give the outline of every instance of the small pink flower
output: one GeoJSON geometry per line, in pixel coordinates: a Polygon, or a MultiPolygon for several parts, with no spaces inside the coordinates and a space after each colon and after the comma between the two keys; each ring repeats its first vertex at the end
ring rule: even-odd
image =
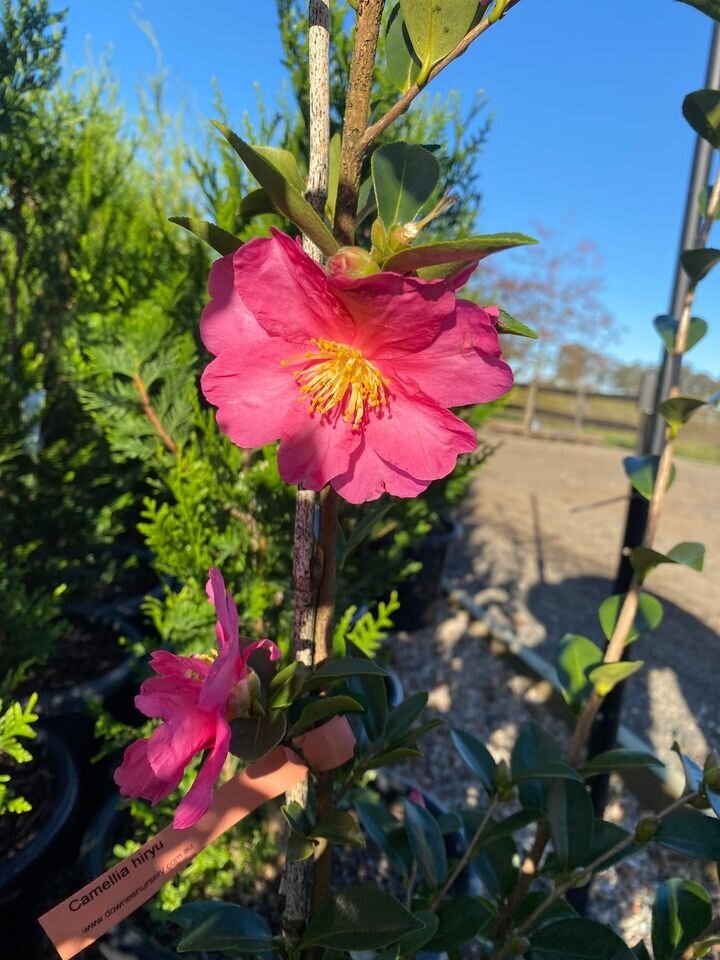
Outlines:
{"type": "Polygon", "coordinates": [[[148,717],[163,720],[147,740],[137,740],[126,749],[123,760],[114,777],[122,796],[147,798],[154,805],[178,788],[186,767],[197,753],[210,750],[193,783],[175,812],[173,826],[181,829],[191,826],[206,813],[210,805],[214,787],[228,754],[231,735],[230,720],[247,714],[252,698],[251,682],[254,676],[248,667],[248,659],[255,649],[266,649],[272,661],[280,658],[280,650],[271,640],[263,639],[240,648],[237,609],[219,571],[212,567],[206,589],[209,599],[216,608],[218,653],[214,661],[198,656],[180,656],[161,650],[152,653],[150,665],[157,675],[143,682],[135,702],[139,710],[148,717]]]}
{"type": "Polygon", "coordinates": [[[329,276],[290,238],[274,229],[271,238],[255,239],[213,265],[208,286],[213,300],[202,314],[201,333],[205,345],[216,358],[204,371],[201,389],[217,409],[218,426],[240,447],[256,447],[281,439],[277,462],[283,480],[319,491],[327,482],[346,500],[357,503],[375,499],[385,492],[404,497],[414,497],[453,469],[458,455],[476,448],[475,432],[447,408],[497,399],[512,386],[512,373],[500,354],[496,308],[483,309],[455,296],[455,288],[467,280],[471,269],[454,281],[428,281],[388,271],[356,279],[340,274],[329,276]]]}

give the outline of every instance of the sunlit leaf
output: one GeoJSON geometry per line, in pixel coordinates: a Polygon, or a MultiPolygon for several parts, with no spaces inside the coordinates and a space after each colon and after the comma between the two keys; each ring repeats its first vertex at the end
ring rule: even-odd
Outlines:
{"type": "Polygon", "coordinates": [[[615,663],[603,664],[590,671],[589,678],[597,694],[603,697],[612,691],[617,685],[625,680],[644,666],[644,661],[622,661],[615,663]]]}
{"type": "Polygon", "coordinates": [[[702,89],[688,94],[683,101],[682,111],[685,118],[698,135],[710,143],[714,149],[720,149],[720,91],[712,89],[702,89]]]}
{"type": "MultiPolygon", "coordinates": [[[[661,602],[651,594],[644,592],[638,597],[638,608],[628,635],[625,640],[626,645],[633,642],[642,634],[651,631],[659,626],[663,618],[663,608],[661,602]]],[[[625,600],[626,594],[617,594],[605,599],[600,606],[598,612],[599,621],[604,634],[608,641],[612,638],[621,608],[625,600]]]]}
{"type": "Polygon", "coordinates": [[[170,217],[169,221],[181,226],[196,236],[217,252],[223,256],[233,253],[242,246],[242,241],[233,235],[211,222],[192,217],[180,216],[178,217],[170,217]]]}

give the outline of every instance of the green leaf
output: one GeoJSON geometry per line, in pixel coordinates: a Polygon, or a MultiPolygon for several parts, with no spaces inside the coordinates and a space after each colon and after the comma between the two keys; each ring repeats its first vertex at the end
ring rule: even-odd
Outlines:
{"type": "Polygon", "coordinates": [[[281,148],[262,145],[253,145],[252,149],[274,167],[292,187],[302,194],[306,189],[306,182],[299,170],[294,156],[291,152],[281,148]]]}
{"type": "MultiPolygon", "coordinates": [[[[606,856],[616,845],[632,836],[629,832],[616,824],[596,818],[594,822],[592,842],[588,850],[587,859],[588,864],[597,860],[602,856],[606,856]]],[[[603,870],[636,852],[638,848],[636,843],[628,845],[624,850],[607,858],[598,870],[603,870]]]]}
{"type": "Polygon", "coordinates": [[[720,22],[720,0],[680,0],[683,2],[697,9],[708,16],[717,21],[720,22]]]}
{"type": "Polygon", "coordinates": [[[720,149],[720,91],[712,89],[702,89],[688,94],[683,101],[682,111],[685,118],[696,133],[711,144],[714,149],[720,149]]]}
{"type": "Polygon", "coordinates": [[[356,886],[342,890],[323,904],[311,919],[301,940],[301,947],[321,946],[341,950],[371,950],[388,946],[414,931],[422,929],[425,925],[393,897],[372,886],[356,886]]]}
{"type": "Polygon", "coordinates": [[[703,932],[712,921],[712,904],[709,896],[702,886],[690,881],[674,878],[665,881],[658,887],[652,911],[652,941],[654,960],[678,960],[684,952],[703,932]]]}
{"type": "Polygon", "coordinates": [[[654,839],[662,845],[696,859],[716,861],[720,860],[720,821],[692,810],[688,810],[672,815],[658,824],[654,839]]]}
{"type": "Polygon", "coordinates": [[[298,720],[288,729],[288,737],[294,737],[323,720],[341,714],[363,711],[363,706],[355,699],[346,695],[329,696],[318,699],[304,706],[298,720]]]}
{"type": "Polygon", "coordinates": [[[397,870],[401,873],[405,873],[409,866],[410,854],[408,838],[404,828],[385,808],[379,804],[356,801],[355,808],[363,828],[377,846],[386,854],[397,870]],[[399,832],[404,839],[405,843],[402,850],[395,840],[399,832]]]}
{"type": "Polygon", "coordinates": [[[337,811],[324,819],[311,830],[311,837],[316,838],[323,838],[333,843],[362,848],[366,846],[364,836],[356,820],[349,811],[337,811]]]}
{"type": "Polygon", "coordinates": [[[470,734],[458,729],[452,729],[450,733],[453,744],[460,757],[470,771],[480,782],[486,791],[490,795],[495,793],[495,783],[496,763],[489,751],[479,740],[470,734]]]}
{"type": "Polygon", "coordinates": [[[228,141],[271,200],[277,211],[299,227],[308,238],[328,257],[337,252],[339,245],[321,218],[303,196],[267,158],[254,147],[244,141],[225,125],[216,121],[211,122],[228,141]]]}
{"type": "Polygon", "coordinates": [[[720,260],[720,250],[713,248],[697,248],[683,251],[680,258],[683,269],[689,278],[692,286],[697,285],[711,270],[720,260]]]}
{"type": "Polygon", "coordinates": [[[371,660],[360,657],[348,657],[329,660],[322,664],[304,683],[304,690],[311,690],[330,682],[351,677],[364,677],[368,676],[385,677],[387,672],[371,660]]]}
{"type": "Polygon", "coordinates": [[[244,760],[249,761],[257,760],[266,755],[280,743],[285,734],[287,726],[287,719],[284,711],[271,711],[268,716],[235,719],[230,722],[231,732],[230,753],[244,760]]]}
{"type": "MultiPolygon", "coordinates": [[[[544,817],[544,811],[538,810],[525,810],[517,811],[504,819],[490,822],[482,834],[483,842],[510,836],[527,825],[538,821],[544,817]]],[[[485,812],[480,808],[473,808],[473,811],[463,811],[463,821],[466,825],[470,823],[473,827],[468,831],[473,835],[477,831],[481,818],[485,812]]]]}
{"type": "MultiPolygon", "coordinates": [[[[179,954],[194,951],[218,951],[235,956],[239,956],[267,951],[273,944],[273,935],[265,920],[257,914],[238,905],[220,902],[211,904],[214,909],[205,911],[205,918],[186,932],[177,947],[179,954]]],[[[173,915],[174,920],[179,912],[187,908],[183,907],[173,915]]],[[[186,906],[194,907],[198,905],[190,904],[186,906]]]]}
{"type": "MultiPolygon", "coordinates": [[[[623,459],[623,466],[632,486],[646,499],[651,499],[655,486],[660,459],[658,455],[651,454],[643,456],[630,456],[623,459]]],[[[668,490],[674,481],[676,473],[674,463],[671,468],[669,481],[667,487],[668,490]]]]}
{"type": "Polygon", "coordinates": [[[556,857],[563,871],[568,870],[587,862],[587,855],[593,836],[593,806],[588,792],[584,785],[573,780],[555,779],[548,784],[546,799],[546,808],[550,832],[556,857]]]}
{"type": "Polygon", "coordinates": [[[409,837],[411,850],[418,864],[422,876],[432,889],[437,889],[447,877],[448,866],[444,840],[436,820],[425,808],[409,800],[403,802],[405,817],[405,825],[409,837]]]}
{"type": "Polygon", "coordinates": [[[497,324],[497,329],[498,333],[515,335],[534,339],[538,339],[538,334],[528,326],[523,323],[512,316],[504,310],[500,308],[497,324]]]}
{"type": "Polygon", "coordinates": [[[401,142],[396,142],[378,148],[372,155],[371,170],[377,205],[378,215],[388,229],[396,224],[406,224],[412,221],[432,194],[439,180],[439,165],[433,154],[422,146],[401,142]]]}
{"type": "Polygon", "coordinates": [[[672,750],[676,752],[681,761],[685,776],[686,791],[695,792],[701,789],[704,777],[702,768],[694,761],[682,753],[680,746],[676,740],[672,746],[672,750]]]}
{"type": "Polygon", "coordinates": [[[703,544],[696,542],[684,542],[677,545],[666,554],[660,553],[648,547],[640,546],[633,549],[630,555],[630,561],[640,582],[644,580],[648,573],[662,563],[681,564],[697,571],[703,570],[705,548],[703,544]]]}
{"type": "Polygon", "coordinates": [[[421,929],[411,932],[399,940],[397,946],[397,957],[413,956],[424,947],[433,937],[438,928],[439,920],[437,915],[427,910],[419,910],[414,913],[415,918],[423,925],[421,929]]]}
{"type": "MultiPolygon", "coordinates": [[[[642,634],[654,630],[663,620],[663,608],[661,603],[656,597],[644,592],[638,597],[638,609],[629,633],[626,639],[626,644],[633,642],[642,634]]],[[[605,637],[610,640],[614,632],[620,610],[625,600],[626,594],[617,594],[605,599],[600,606],[598,613],[599,621],[605,637]]]]}
{"type": "Polygon", "coordinates": [[[294,661],[287,666],[277,672],[268,685],[268,703],[271,708],[286,706],[291,703],[300,695],[304,683],[311,675],[311,669],[298,661],[294,661]]]}
{"type": "Polygon", "coordinates": [[[393,500],[389,499],[364,505],[362,514],[346,541],[339,563],[341,570],[349,558],[367,538],[372,532],[374,528],[394,506],[393,500]]]}
{"type": "Polygon", "coordinates": [[[530,950],[527,956],[532,960],[635,960],[634,955],[624,942],[609,927],[594,921],[583,919],[567,919],[542,927],[530,935],[530,950]]]}
{"type": "Polygon", "coordinates": [[[388,766],[401,761],[419,758],[422,756],[422,751],[413,747],[394,747],[374,755],[373,762],[374,767],[388,766]]]}
{"type": "Polygon", "coordinates": [[[387,26],[385,40],[385,49],[388,73],[390,78],[400,92],[405,93],[415,82],[420,71],[421,64],[413,48],[399,3],[396,3],[389,16],[387,26]]]}
{"type": "Polygon", "coordinates": [[[388,258],[383,265],[384,270],[405,273],[416,271],[424,267],[439,264],[452,264],[460,260],[466,263],[479,261],[490,255],[503,250],[538,242],[532,238],[520,233],[505,233],[477,236],[462,240],[448,241],[441,241],[423,245],[416,245],[401,251],[388,258]]]}
{"type": "Polygon", "coordinates": [[[421,85],[426,82],[432,66],[452,51],[468,32],[478,8],[477,0],[400,0],[400,5],[412,44],[421,62],[421,68],[417,82],[421,85]]]}
{"type": "Polygon", "coordinates": [[[473,866],[480,877],[488,894],[494,897],[505,898],[515,887],[519,873],[518,866],[518,851],[512,836],[503,836],[492,839],[482,839],[479,844],[479,851],[473,862],[473,866]]]}
{"type": "Polygon", "coordinates": [[[658,410],[668,424],[672,437],[676,436],[680,429],[691,417],[695,411],[706,404],[706,401],[700,399],[689,397],[675,396],[664,401],[658,406],[658,410]]]}
{"type": "MultiPolygon", "coordinates": [[[[662,315],[655,318],[654,323],[655,328],[662,340],[666,350],[670,352],[674,352],[677,331],[679,326],[678,321],[672,316],[662,315]]],[[[706,321],[698,317],[692,317],[690,322],[685,349],[686,353],[704,337],[708,329],[706,321]]]]}
{"type": "MultiPolygon", "coordinates": [[[[697,202],[699,211],[702,216],[706,218],[708,211],[708,205],[712,190],[712,186],[706,186],[699,193],[697,202]]],[[[715,211],[714,219],[716,220],[720,219],[720,208],[715,211]]]]}
{"type": "Polygon", "coordinates": [[[314,855],[315,846],[311,839],[291,830],[288,834],[286,846],[286,857],[289,862],[301,862],[309,859],[314,855]]]}
{"type": "Polygon", "coordinates": [[[341,155],[342,137],[339,131],[334,133],[330,141],[329,152],[328,181],[326,208],[326,212],[331,222],[334,221],[338,187],[341,155]]]}
{"type": "Polygon", "coordinates": [[[641,939],[632,949],[632,951],[637,960],[653,960],[644,942],[641,939]]]}
{"type": "Polygon", "coordinates": [[[471,260],[449,261],[451,262],[440,263],[425,267],[419,268],[416,272],[420,278],[425,280],[446,279],[454,277],[463,271],[468,267],[475,266],[475,261],[471,260]]]}
{"type": "Polygon", "coordinates": [[[438,927],[434,937],[427,943],[426,948],[429,952],[450,951],[457,950],[483,932],[495,918],[496,912],[492,903],[483,897],[463,895],[443,901],[437,909],[438,927]]]}
{"type": "Polygon", "coordinates": [[[391,743],[406,734],[412,725],[422,712],[427,704],[428,696],[427,692],[419,692],[412,695],[403,701],[389,713],[385,729],[385,736],[386,742],[391,743]]]}
{"type": "MultiPolygon", "coordinates": [[[[524,923],[546,899],[547,895],[542,891],[536,890],[528,892],[520,905],[513,915],[513,926],[517,927],[524,923]]],[[[578,917],[577,912],[564,900],[560,899],[551,905],[538,920],[538,926],[564,919],[578,917]]]]}
{"type": "Polygon", "coordinates": [[[581,767],[579,771],[585,778],[599,774],[631,769],[639,769],[664,765],[659,759],[647,752],[616,748],[601,753],[589,760],[581,767]]]}
{"type": "Polygon", "coordinates": [[[192,233],[221,255],[223,256],[233,253],[242,246],[242,241],[230,233],[219,227],[214,223],[193,217],[181,216],[177,217],[170,217],[169,221],[182,227],[192,233]]]}
{"type": "Polygon", "coordinates": [[[250,219],[255,216],[270,214],[275,214],[275,209],[266,192],[261,187],[251,191],[241,199],[238,209],[238,216],[243,219],[250,219]]]}
{"type": "Polygon", "coordinates": [[[588,672],[602,662],[603,654],[599,647],[589,639],[581,635],[567,634],[561,640],[558,648],[557,667],[558,680],[564,697],[569,706],[578,713],[591,691],[592,686],[588,679],[588,672]]]}
{"type": "Polygon", "coordinates": [[[589,673],[589,678],[597,694],[602,697],[607,696],[617,685],[625,680],[644,666],[644,661],[622,661],[614,663],[601,664],[589,673]]]}
{"type": "Polygon", "coordinates": [[[538,778],[552,778],[556,777],[579,780],[579,775],[565,760],[562,749],[558,743],[536,723],[532,722],[522,727],[513,748],[511,760],[512,778],[515,783],[538,778]]]}

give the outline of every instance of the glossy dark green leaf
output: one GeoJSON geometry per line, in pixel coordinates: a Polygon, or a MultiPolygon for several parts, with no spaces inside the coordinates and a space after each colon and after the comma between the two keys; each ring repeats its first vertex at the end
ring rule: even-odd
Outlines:
{"type": "MultiPolygon", "coordinates": [[[[644,497],[648,500],[652,497],[657,477],[660,456],[651,454],[642,456],[630,456],[623,459],[623,466],[632,486],[644,497]]],[[[675,468],[672,464],[667,490],[671,487],[676,475],[675,468]]]]}
{"type": "Polygon", "coordinates": [[[451,729],[451,737],[454,747],[462,760],[470,771],[480,782],[488,794],[495,793],[495,780],[496,764],[492,756],[484,745],[476,738],[470,734],[458,729],[451,729]]]}
{"type": "Polygon", "coordinates": [[[623,841],[625,841],[631,836],[629,832],[616,824],[596,818],[594,822],[592,841],[588,851],[587,858],[588,864],[597,860],[601,857],[606,857],[600,870],[604,869],[633,854],[637,849],[637,845],[633,843],[620,852],[609,856],[611,850],[623,841]]]}
{"type": "Polygon", "coordinates": [[[513,782],[519,782],[539,778],[552,778],[556,777],[579,780],[579,775],[565,760],[562,747],[536,723],[532,722],[522,727],[512,751],[511,764],[513,782]]]}
{"type": "Polygon", "coordinates": [[[648,573],[659,565],[668,563],[685,565],[694,570],[699,571],[703,570],[705,549],[703,544],[696,542],[684,542],[677,545],[665,554],[660,553],[650,548],[642,546],[634,548],[630,555],[630,561],[640,581],[644,580],[648,573]]]}
{"type": "Polygon", "coordinates": [[[709,896],[702,886],[691,881],[674,878],[662,882],[657,890],[652,912],[652,941],[654,960],[679,960],[685,950],[705,931],[712,919],[712,904],[709,896]]]}
{"type": "Polygon", "coordinates": [[[427,692],[418,692],[405,699],[389,713],[385,729],[385,741],[390,744],[407,733],[414,722],[422,713],[427,703],[428,697],[427,692]]]}
{"type": "Polygon", "coordinates": [[[311,839],[292,830],[288,832],[286,847],[286,859],[290,862],[301,862],[309,859],[313,856],[315,849],[315,845],[311,839]]]}
{"type": "Polygon", "coordinates": [[[422,756],[422,752],[419,749],[411,747],[395,747],[382,751],[374,756],[374,766],[377,767],[389,766],[395,763],[418,758],[422,756]]]}
{"type": "Polygon", "coordinates": [[[335,680],[367,676],[386,677],[386,672],[373,661],[360,657],[348,657],[329,660],[322,664],[304,684],[304,689],[308,690],[317,688],[335,680]]]}
{"type": "MultiPolygon", "coordinates": [[[[642,634],[651,631],[661,624],[663,616],[663,608],[661,602],[652,595],[644,592],[639,595],[638,608],[631,628],[626,640],[626,644],[633,642],[642,634]]],[[[614,632],[620,610],[625,600],[626,594],[616,594],[603,601],[598,610],[599,621],[605,637],[610,640],[614,632]]]]}
{"type": "Polygon", "coordinates": [[[697,398],[677,396],[666,399],[658,406],[658,410],[665,420],[670,428],[672,436],[675,436],[683,425],[686,423],[699,408],[705,406],[706,401],[697,398]]]}
{"type": "Polygon", "coordinates": [[[682,111],[685,118],[696,133],[711,144],[714,149],[720,149],[720,91],[712,89],[701,89],[688,94],[683,101],[682,111]]]}
{"type": "Polygon", "coordinates": [[[265,920],[259,915],[238,905],[226,903],[214,903],[215,910],[211,911],[195,926],[186,931],[176,950],[180,953],[195,951],[219,951],[234,956],[240,956],[268,951],[273,946],[273,935],[265,920]]]}
{"type": "MultiPolygon", "coordinates": [[[[537,822],[545,816],[544,811],[538,810],[522,809],[501,820],[491,821],[486,827],[482,834],[483,841],[490,841],[511,836],[529,824],[537,822]]],[[[486,812],[481,808],[475,808],[469,811],[463,811],[462,818],[466,831],[470,836],[474,835],[480,825],[480,818],[486,812]]]]}
{"type": "Polygon", "coordinates": [[[598,695],[605,698],[619,683],[623,682],[644,666],[644,661],[624,661],[602,664],[590,671],[588,677],[598,695]]]}
{"type": "Polygon", "coordinates": [[[284,711],[271,711],[267,716],[236,719],[230,722],[231,732],[230,753],[235,756],[247,761],[254,761],[264,756],[277,746],[284,737],[287,726],[287,719],[284,711]]]}
{"type": "MultiPolygon", "coordinates": [[[[662,315],[655,318],[654,323],[655,328],[662,340],[666,350],[670,353],[674,351],[676,335],[679,324],[675,318],[667,315],[662,315]]],[[[704,337],[708,329],[706,321],[698,317],[692,317],[690,322],[685,349],[686,353],[704,337]]]]}
{"type": "Polygon", "coordinates": [[[631,949],[637,960],[653,960],[643,940],[641,940],[631,949]]]}
{"type": "Polygon", "coordinates": [[[440,241],[423,245],[416,245],[392,255],[384,263],[385,270],[403,273],[413,272],[432,265],[456,262],[460,260],[467,262],[475,262],[499,251],[538,242],[532,238],[518,233],[505,233],[471,237],[463,240],[440,241]]]}
{"type": "Polygon", "coordinates": [[[513,317],[503,309],[500,309],[497,324],[498,333],[515,335],[533,339],[538,339],[538,334],[525,324],[513,317]]]}
{"type": "Polygon", "coordinates": [[[375,527],[394,506],[393,499],[381,500],[377,502],[363,505],[363,512],[347,539],[339,561],[341,570],[347,560],[370,535],[375,527]]]}
{"type": "Polygon", "coordinates": [[[399,940],[396,948],[398,958],[414,956],[419,951],[426,946],[433,937],[438,928],[439,920],[436,914],[426,910],[417,910],[413,915],[422,924],[422,928],[414,931],[399,940]]]}
{"type": "Polygon", "coordinates": [[[219,227],[214,223],[193,217],[181,216],[177,217],[170,217],[169,221],[182,227],[193,234],[217,252],[223,256],[233,253],[242,246],[242,241],[230,233],[219,227]]]}
{"type": "Polygon", "coordinates": [[[601,753],[589,760],[580,768],[580,772],[583,776],[588,777],[599,774],[631,769],[641,769],[655,766],[662,767],[663,763],[657,758],[651,754],[646,752],[620,748],[615,748],[601,753]]]}
{"type": "Polygon", "coordinates": [[[565,700],[572,709],[578,713],[593,688],[588,678],[588,672],[602,662],[603,654],[599,647],[591,640],[581,635],[567,634],[561,640],[558,647],[557,666],[558,681],[565,700]]]}
{"type": "Polygon", "coordinates": [[[621,939],[609,927],[594,921],[583,919],[567,919],[542,927],[530,935],[530,950],[527,956],[532,960],[600,960],[635,960],[633,953],[621,939]]]}
{"type": "Polygon", "coordinates": [[[301,940],[301,947],[322,946],[332,949],[347,950],[371,950],[381,948],[396,942],[413,931],[423,929],[424,925],[396,899],[373,886],[355,886],[341,891],[329,899],[314,913],[301,940]]]}
{"type": "Polygon", "coordinates": [[[349,811],[337,811],[323,819],[311,830],[311,837],[326,839],[331,842],[360,848],[365,847],[365,838],[357,821],[349,811]]]}
{"type": "Polygon", "coordinates": [[[706,816],[694,810],[687,810],[672,815],[659,823],[655,835],[655,840],[664,846],[696,859],[716,861],[720,860],[720,820],[706,816]]]}
{"type": "Polygon", "coordinates": [[[562,870],[568,870],[587,862],[587,856],[593,835],[593,806],[588,792],[584,785],[575,781],[566,779],[554,779],[547,785],[547,817],[555,855],[562,870]]]}
{"type": "Polygon", "coordinates": [[[484,887],[488,894],[494,897],[506,897],[514,889],[518,876],[518,851],[512,836],[502,836],[492,839],[482,839],[478,845],[478,852],[472,862],[475,870],[483,882],[484,887]]]}
{"type": "Polygon", "coordinates": [[[436,889],[446,880],[448,869],[447,857],[443,836],[435,818],[423,807],[409,800],[404,800],[405,823],[414,857],[417,860],[421,875],[432,889],[436,889]]]}
{"type": "Polygon", "coordinates": [[[720,0],[681,0],[681,2],[685,3],[695,8],[720,23],[720,0]]]}
{"type": "Polygon", "coordinates": [[[400,92],[405,93],[415,82],[419,73],[421,64],[413,48],[399,3],[396,3],[389,16],[385,38],[385,49],[388,72],[390,78],[400,92]]]}
{"type": "Polygon", "coordinates": [[[271,200],[277,211],[299,227],[306,234],[328,258],[338,251],[339,245],[322,219],[302,195],[273,164],[254,147],[244,141],[224,124],[214,121],[214,125],[228,141],[271,200]]]}
{"type": "Polygon", "coordinates": [[[378,742],[383,738],[388,716],[388,701],[387,688],[384,677],[379,675],[354,675],[348,679],[347,684],[350,691],[365,707],[365,713],[357,719],[371,742],[378,742]]]}
{"type": "Polygon", "coordinates": [[[388,857],[398,871],[403,874],[409,868],[409,840],[405,851],[399,848],[397,843],[392,839],[392,835],[400,830],[405,835],[405,830],[397,820],[382,805],[361,801],[355,802],[355,808],[363,828],[367,834],[373,841],[388,857]]]}
{"type": "Polygon", "coordinates": [[[304,706],[298,720],[288,729],[288,736],[293,737],[298,735],[321,721],[337,715],[363,711],[362,705],[355,699],[346,695],[322,697],[304,706]]]}
{"type": "Polygon", "coordinates": [[[374,151],[371,161],[371,169],[379,217],[388,229],[395,224],[406,224],[412,221],[432,194],[439,180],[439,164],[434,155],[422,146],[401,142],[395,142],[381,147],[374,151]]]}
{"type": "MultiPolygon", "coordinates": [[[[536,890],[527,893],[513,916],[513,926],[517,927],[524,923],[547,898],[546,892],[536,890]]],[[[538,921],[538,927],[544,925],[564,919],[576,918],[578,914],[567,901],[560,899],[551,905],[544,913],[538,921]]]]}
{"type": "Polygon", "coordinates": [[[268,704],[272,707],[286,706],[294,701],[301,693],[304,683],[311,675],[311,669],[298,661],[294,661],[276,673],[268,685],[268,704]]]}
{"type": "Polygon", "coordinates": [[[684,270],[691,282],[693,286],[700,282],[714,267],[720,260],[720,250],[713,248],[686,249],[681,255],[681,263],[684,270]]]}
{"type": "Polygon", "coordinates": [[[492,903],[483,897],[463,895],[444,900],[437,909],[439,924],[435,935],[426,945],[427,951],[452,951],[460,948],[486,930],[497,914],[492,903]]]}

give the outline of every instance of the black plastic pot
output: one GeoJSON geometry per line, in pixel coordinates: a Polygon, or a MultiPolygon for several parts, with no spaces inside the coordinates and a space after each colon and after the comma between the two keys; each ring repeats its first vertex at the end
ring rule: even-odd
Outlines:
{"type": "Polygon", "coordinates": [[[68,863],[74,862],[78,842],[77,821],[79,786],[78,774],[72,757],[63,740],[47,727],[38,726],[38,739],[33,742],[34,763],[47,763],[53,772],[54,794],[46,803],[46,816],[39,830],[29,843],[13,857],[0,862],[0,926],[4,957],[31,958],[33,949],[39,945],[43,934],[36,917],[52,904],[46,901],[59,871],[68,863]]]}
{"type": "MultiPolygon", "coordinates": [[[[89,882],[106,870],[114,843],[127,838],[131,825],[130,812],[121,807],[117,798],[111,798],[102,807],[89,827],[83,839],[80,854],[79,867],[83,883],[89,882]]],[[[158,944],[135,922],[131,916],[121,922],[98,941],[95,947],[106,960],[177,960],[178,954],[158,944]]],[[[224,960],[219,954],[198,953],[184,954],[190,960],[224,960]]]]}
{"type": "Polygon", "coordinates": [[[423,567],[418,573],[401,582],[397,588],[400,610],[393,616],[396,629],[411,631],[420,629],[433,623],[441,593],[442,577],[449,548],[462,537],[462,526],[459,522],[443,521],[442,525],[430,531],[419,545],[408,552],[407,558],[421,562],[423,567]]]}

